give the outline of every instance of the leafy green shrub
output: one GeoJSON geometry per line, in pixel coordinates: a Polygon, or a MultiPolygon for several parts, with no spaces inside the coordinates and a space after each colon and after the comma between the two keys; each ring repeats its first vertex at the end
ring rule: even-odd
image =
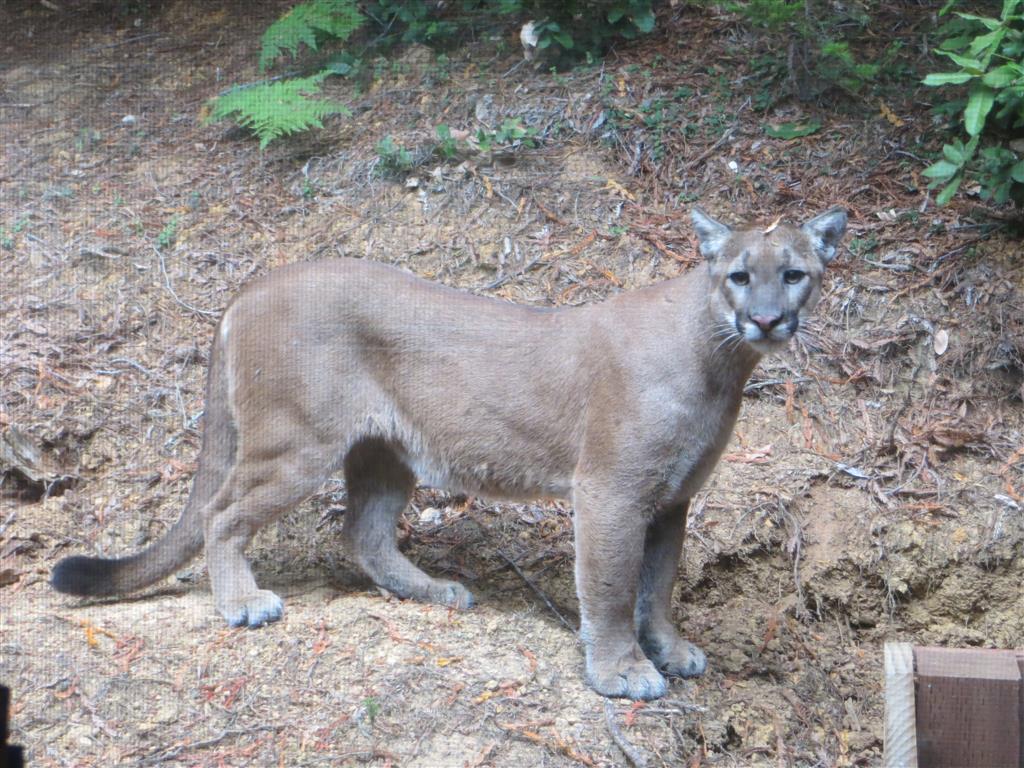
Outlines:
{"type": "MultiPolygon", "coordinates": [[[[656,25],[651,0],[571,0],[564,2],[548,1],[546,2],[523,2],[519,12],[529,12],[540,17],[533,25],[538,39],[537,46],[539,50],[552,49],[557,53],[576,52],[581,55],[596,55],[602,53],[615,38],[630,40],[642,34],[650,33],[656,25]]],[[[506,12],[514,12],[515,3],[505,2],[506,12]]]]}
{"type": "Polygon", "coordinates": [[[264,149],[270,142],[278,138],[310,129],[323,127],[322,118],[332,114],[349,115],[349,111],[345,105],[330,100],[310,98],[319,91],[321,83],[327,73],[320,73],[314,76],[246,86],[233,89],[216,98],[213,102],[208,121],[212,122],[228,118],[232,119],[239,125],[252,131],[260,140],[260,149],[264,149]]]}
{"type": "Polygon", "coordinates": [[[435,2],[429,3],[424,0],[378,0],[367,5],[367,13],[383,25],[387,31],[397,25],[399,39],[404,43],[418,42],[431,43],[442,42],[452,39],[458,31],[459,25],[452,21],[436,17],[435,12],[441,4],[435,2]]]}
{"type": "Polygon", "coordinates": [[[480,150],[486,152],[499,147],[512,147],[520,145],[527,148],[533,148],[537,145],[533,139],[537,132],[536,128],[524,126],[520,118],[505,118],[497,129],[493,130],[478,129],[476,136],[476,140],[480,150]]]}
{"type": "Polygon", "coordinates": [[[435,128],[439,143],[436,149],[437,153],[445,160],[450,160],[456,157],[458,153],[458,142],[452,134],[450,127],[446,124],[439,124],[435,128]]]}
{"type": "Polygon", "coordinates": [[[262,47],[259,63],[259,71],[264,71],[280,56],[287,51],[294,59],[303,43],[313,50],[317,50],[320,43],[328,38],[344,41],[363,24],[364,18],[352,0],[312,0],[295,6],[268,28],[262,38],[262,47]]]}
{"type": "Polygon", "coordinates": [[[709,0],[727,10],[737,14],[752,26],[763,30],[771,42],[771,48],[780,59],[784,44],[787,58],[785,65],[766,68],[763,61],[760,67],[769,78],[780,79],[784,76],[795,89],[797,98],[808,99],[827,87],[836,86],[850,93],[859,93],[869,86],[890,63],[899,49],[898,43],[889,46],[876,62],[858,61],[847,40],[835,37],[837,30],[847,30],[847,35],[866,28],[870,20],[867,10],[871,3],[835,5],[819,0],[709,0]]]}
{"type": "MultiPolygon", "coordinates": [[[[304,47],[317,52],[326,41],[345,42],[370,18],[384,30],[377,43],[452,40],[460,25],[443,15],[452,11],[444,4],[422,0],[379,0],[363,3],[364,16],[356,0],[308,0],[293,7],[263,33],[259,69],[265,71],[286,54],[295,59],[304,47]]],[[[616,37],[629,39],[651,31],[656,23],[650,0],[464,0],[456,6],[466,19],[488,17],[492,22],[512,16],[535,19],[539,48],[559,53],[586,55],[601,51],[616,37]]],[[[349,114],[344,104],[317,98],[323,79],[330,74],[352,76],[364,71],[362,59],[349,51],[340,51],[319,73],[301,78],[258,83],[229,90],[209,102],[208,122],[229,119],[257,134],[262,149],[275,139],[322,125],[324,117],[334,114],[349,114]]],[[[505,124],[497,130],[477,137],[481,145],[512,144],[531,146],[530,131],[517,124],[505,124]]],[[[387,169],[401,170],[404,163],[400,150],[385,143],[377,150],[387,169]]]]}
{"type": "Polygon", "coordinates": [[[969,138],[966,144],[958,139],[943,146],[943,157],[925,170],[924,175],[930,179],[929,189],[944,186],[936,199],[940,205],[948,203],[967,177],[979,182],[981,198],[1003,203],[1012,198],[1018,204],[1024,203],[1024,162],[1009,146],[1010,138],[1024,127],[1024,14],[1024,0],[1004,0],[1000,17],[996,18],[957,12],[957,17],[943,28],[946,38],[936,52],[950,59],[957,67],[956,71],[929,74],[923,81],[928,86],[967,86],[966,99],[958,99],[942,106],[947,110],[962,111],[960,121],[969,138]]]}
{"type": "Polygon", "coordinates": [[[414,161],[412,153],[406,148],[396,143],[391,135],[387,135],[375,146],[378,157],[377,171],[382,175],[400,175],[413,167],[414,161]]]}
{"type": "MultiPolygon", "coordinates": [[[[349,111],[342,103],[316,97],[326,76],[339,73],[336,68],[322,71],[311,76],[259,83],[233,88],[208,102],[209,112],[206,123],[230,118],[239,125],[252,131],[260,140],[260,149],[264,149],[273,140],[313,128],[323,128],[323,118],[333,114],[349,115],[349,111]]],[[[347,40],[365,21],[353,0],[311,0],[295,6],[267,29],[263,36],[259,67],[262,72],[286,52],[294,58],[303,44],[314,51],[326,39],[347,40]]]]}
{"type": "Polygon", "coordinates": [[[481,27],[505,22],[511,16],[521,21],[532,20],[537,38],[537,48],[544,52],[545,59],[554,62],[562,58],[593,56],[604,52],[614,39],[631,39],[654,30],[653,0],[464,0],[460,3],[445,4],[423,0],[378,0],[365,5],[367,14],[382,27],[384,34],[394,35],[403,42],[442,43],[454,39],[462,27],[471,23],[481,27]],[[456,20],[446,16],[456,9],[459,15],[456,20]]]}

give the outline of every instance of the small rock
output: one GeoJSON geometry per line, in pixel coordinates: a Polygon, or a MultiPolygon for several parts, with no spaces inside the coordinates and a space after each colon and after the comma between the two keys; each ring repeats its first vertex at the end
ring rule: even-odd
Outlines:
{"type": "Polygon", "coordinates": [[[477,120],[485,125],[491,125],[495,119],[494,96],[489,94],[483,94],[476,102],[474,106],[474,115],[477,120]]]}
{"type": "Polygon", "coordinates": [[[121,121],[123,125],[128,126],[132,126],[136,125],[138,121],[137,117],[131,114],[128,114],[123,117],[121,121]]]}
{"type": "Polygon", "coordinates": [[[438,525],[442,520],[442,514],[437,508],[431,507],[426,507],[420,512],[419,519],[421,523],[431,525],[438,525]]]}
{"type": "Polygon", "coordinates": [[[153,719],[158,723],[172,723],[177,721],[180,715],[178,706],[170,702],[164,702],[159,705],[153,719]]]}
{"type": "Polygon", "coordinates": [[[533,60],[536,55],[539,41],[539,36],[536,30],[534,22],[532,20],[525,23],[522,27],[520,33],[520,39],[523,50],[524,58],[528,61],[533,60]]]}

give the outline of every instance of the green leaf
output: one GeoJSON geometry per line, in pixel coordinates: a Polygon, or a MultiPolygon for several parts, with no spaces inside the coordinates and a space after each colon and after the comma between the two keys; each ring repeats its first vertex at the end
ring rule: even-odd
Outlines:
{"type": "Polygon", "coordinates": [[[964,124],[969,136],[978,136],[983,128],[988,114],[994,104],[994,91],[979,81],[974,81],[969,92],[967,105],[964,112],[964,124]]]}
{"type": "Polygon", "coordinates": [[[1024,185],[1024,160],[1021,160],[1012,167],[1009,172],[1010,177],[1015,181],[1024,185]]]}
{"type": "Polygon", "coordinates": [[[613,25],[625,16],[625,11],[621,7],[617,7],[610,10],[606,16],[608,23],[613,25]]]}
{"type": "Polygon", "coordinates": [[[974,75],[981,75],[985,68],[982,62],[976,59],[969,58],[949,51],[938,50],[936,52],[949,58],[969,72],[974,75]]]}
{"type": "Polygon", "coordinates": [[[944,206],[950,201],[957,191],[962,181],[962,177],[958,177],[948,184],[936,197],[936,203],[940,206],[944,206]]]}
{"type": "Polygon", "coordinates": [[[957,12],[957,16],[966,20],[973,21],[980,23],[990,30],[994,30],[1000,27],[1000,21],[989,17],[984,17],[972,14],[957,12]]]}
{"type": "Polygon", "coordinates": [[[652,11],[645,9],[636,14],[631,18],[634,25],[641,33],[645,34],[649,33],[654,29],[656,20],[652,11]]]}
{"type": "Polygon", "coordinates": [[[764,126],[765,132],[769,137],[789,140],[810,135],[820,130],[821,124],[819,120],[812,120],[804,123],[797,123],[793,122],[776,125],[768,125],[764,126]]]}
{"type": "Polygon", "coordinates": [[[572,50],[574,43],[572,36],[564,32],[558,32],[551,35],[561,46],[564,50],[572,50]]]}
{"type": "Polygon", "coordinates": [[[957,167],[964,165],[965,157],[961,146],[947,144],[943,146],[943,155],[947,161],[957,167]]]}
{"type": "Polygon", "coordinates": [[[951,178],[960,170],[960,166],[951,162],[944,160],[940,160],[927,168],[921,173],[925,177],[939,182],[947,180],[951,178]]]}
{"type": "Polygon", "coordinates": [[[315,127],[323,128],[322,119],[331,114],[351,114],[345,105],[324,99],[317,99],[309,97],[319,92],[320,84],[327,73],[321,73],[311,77],[286,80],[233,89],[212,100],[208,123],[230,118],[239,125],[252,131],[260,140],[260,148],[264,149],[272,140],[315,127]]]}
{"type": "Polygon", "coordinates": [[[345,40],[363,23],[364,18],[357,8],[354,0],[312,0],[295,6],[270,26],[263,35],[259,66],[260,71],[264,71],[285,51],[295,57],[303,44],[313,50],[317,49],[319,40],[326,36],[345,40]]]}
{"type": "Polygon", "coordinates": [[[966,72],[958,72],[954,73],[932,73],[927,75],[923,80],[923,84],[927,86],[939,86],[949,84],[961,84],[970,80],[975,76],[966,72]]]}
{"type": "Polygon", "coordinates": [[[983,65],[987,66],[993,54],[998,48],[1007,31],[1007,28],[998,28],[987,34],[976,37],[972,42],[968,50],[972,56],[978,56],[984,53],[983,65]]]}
{"type": "Polygon", "coordinates": [[[948,38],[940,43],[940,49],[946,51],[957,51],[967,47],[974,38],[969,35],[961,35],[948,38]]]}
{"type": "Polygon", "coordinates": [[[1014,82],[1020,75],[1018,71],[1019,68],[1012,64],[1004,64],[986,73],[982,79],[982,82],[989,87],[996,89],[1004,88],[1014,82]]]}

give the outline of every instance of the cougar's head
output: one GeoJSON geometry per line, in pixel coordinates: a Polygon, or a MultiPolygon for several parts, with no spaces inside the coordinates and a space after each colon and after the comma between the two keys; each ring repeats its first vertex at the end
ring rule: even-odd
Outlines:
{"type": "Polygon", "coordinates": [[[805,314],[813,308],[820,296],[822,274],[827,264],[834,258],[837,246],[845,231],[848,214],[840,209],[833,209],[812,219],[801,226],[777,222],[767,227],[735,230],[717,221],[698,208],[693,208],[692,217],[701,252],[707,260],[712,281],[711,310],[722,335],[734,343],[744,343],[761,353],[769,353],[783,347],[796,333],[805,314]]]}

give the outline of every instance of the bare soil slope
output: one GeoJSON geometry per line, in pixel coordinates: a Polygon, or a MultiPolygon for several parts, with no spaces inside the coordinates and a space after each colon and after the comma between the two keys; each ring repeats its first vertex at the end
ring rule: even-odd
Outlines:
{"type": "Polygon", "coordinates": [[[166,2],[134,14],[130,6],[17,2],[0,9],[0,448],[0,679],[14,690],[13,741],[26,745],[31,766],[622,765],[628,749],[651,765],[866,765],[878,762],[882,739],[881,652],[883,641],[1011,647],[1022,643],[1024,273],[1018,243],[970,199],[938,211],[927,203],[915,154],[932,118],[912,93],[889,104],[891,120],[873,102],[827,101],[815,108],[783,100],[766,112],[754,112],[747,41],[729,20],[682,7],[663,11],[656,35],[577,72],[539,75],[487,41],[438,56],[417,46],[398,52],[363,85],[331,81],[327,90],[352,104],[354,115],[261,153],[244,133],[199,121],[203,102],[231,83],[254,80],[259,34],[288,4],[166,2]],[[675,275],[696,263],[686,211],[694,199],[724,219],[802,218],[838,203],[852,211],[849,247],[835,265],[812,333],[790,353],[757,369],[732,446],[693,511],[677,620],[709,656],[710,672],[651,704],[608,703],[585,688],[576,637],[570,508],[560,503],[503,506],[421,490],[401,529],[406,548],[427,570],[464,580],[481,599],[467,614],[396,600],[369,587],[344,560],[338,539],[345,495],[336,481],[259,537],[252,555],[261,581],[287,598],[284,621],[259,631],[227,630],[213,611],[202,560],[164,586],[129,600],[87,603],[54,593],[46,582],[54,562],[68,553],[128,553],[161,534],[182,509],[198,446],[207,350],[216,316],[242,281],[279,263],[346,255],[382,260],[467,290],[536,305],[576,304],[675,275]],[[438,123],[469,131],[495,127],[507,116],[537,128],[538,147],[444,159],[432,154],[438,123]],[[388,175],[375,148],[385,133],[413,152],[416,168],[388,175]],[[823,121],[820,132],[789,142],[765,136],[763,125],[813,116],[823,121]]]}

